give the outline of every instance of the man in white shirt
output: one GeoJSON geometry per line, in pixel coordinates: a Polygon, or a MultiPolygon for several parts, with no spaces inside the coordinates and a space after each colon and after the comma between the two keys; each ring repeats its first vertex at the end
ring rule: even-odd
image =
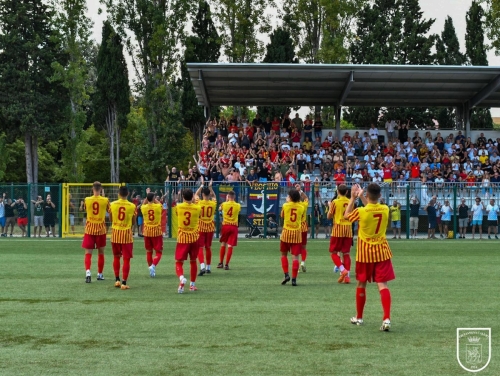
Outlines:
{"type": "Polygon", "coordinates": [[[378,130],[372,122],[371,127],[369,130],[369,134],[370,140],[373,145],[377,145],[378,143],[378,138],[379,134],[378,130]]]}
{"type": "Polygon", "coordinates": [[[476,196],[475,202],[476,203],[472,205],[471,210],[470,216],[472,220],[472,239],[474,239],[475,229],[476,225],[477,226],[479,231],[480,237],[481,240],[482,238],[482,228],[483,210],[485,210],[484,204],[482,203],[480,198],[476,196]]]}
{"type": "Polygon", "coordinates": [[[385,128],[387,132],[388,137],[388,141],[392,141],[394,138],[395,121],[390,119],[388,119],[388,120],[385,124],[385,128]]]}
{"type": "Polygon", "coordinates": [[[354,174],[352,176],[353,181],[356,183],[360,183],[362,181],[363,177],[360,170],[355,170],[354,174]]]}
{"type": "Polygon", "coordinates": [[[280,134],[281,141],[285,141],[287,144],[289,140],[289,134],[286,129],[287,128],[283,128],[280,134]]]}
{"type": "Polygon", "coordinates": [[[238,133],[232,133],[232,132],[228,134],[228,140],[231,144],[235,145],[238,141],[238,133]]]}
{"type": "Polygon", "coordinates": [[[498,234],[498,218],[499,208],[496,204],[494,199],[491,199],[489,204],[487,205],[486,209],[488,217],[488,239],[491,239],[490,233],[492,232],[495,236],[495,239],[498,239],[497,232],[498,234]]]}

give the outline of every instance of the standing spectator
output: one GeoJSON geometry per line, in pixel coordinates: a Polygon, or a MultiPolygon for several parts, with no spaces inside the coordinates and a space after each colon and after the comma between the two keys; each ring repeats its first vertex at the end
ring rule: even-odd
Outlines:
{"type": "Polygon", "coordinates": [[[400,240],[401,238],[401,204],[396,200],[394,200],[392,206],[390,207],[391,225],[393,232],[394,235],[392,239],[396,239],[397,234],[400,240]]]}
{"type": "Polygon", "coordinates": [[[428,239],[436,239],[435,232],[435,231],[437,224],[437,215],[436,202],[433,197],[430,202],[428,204],[423,210],[427,211],[428,217],[428,239]]]}
{"type": "Polygon", "coordinates": [[[27,206],[22,197],[21,197],[16,201],[15,201],[10,205],[17,210],[18,220],[17,218],[17,223],[22,233],[22,237],[26,237],[26,227],[28,223],[27,212],[27,206]]]}
{"type": "Polygon", "coordinates": [[[4,229],[6,225],[5,210],[5,205],[4,200],[6,195],[4,192],[3,194],[0,198],[0,230],[1,228],[0,235],[2,237],[6,236],[4,233],[4,229]]]}
{"type": "Polygon", "coordinates": [[[315,137],[318,138],[322,139],[322,132],[323,124],[320,116],[317,116],[314,125],[314,129],[315,137]]]}
{"type": "Polygon", "coordinates": [[[55,221],[56,213],[55,204],[51,201],[51,197],[52,196],[48,195],[43,207],[43,211],[44,215],[43,218],[43,222],[45,229],[46,233],[46,237],[50,237],[49,232],[51,230],[53,237],[56,237],[55,232],[55,221]]]}
{"type": "Polygon", "coordinates": [[[292,122],[296,128],[299,133],[299,135],[302,131],[303,127],[303,121],[300,117],[298,113],[297,114],[296,112],[295,117],[292,121],[292,122]]]}
{"type": "Polygon", "coordinates": [[[373,146],[376,146],[378,143],[378,138],[379,134],[378,129],[374,126],[376,125],[372,123],[368,133],[369,133],[370,140],[373,146]]]}
{"type": "Polygon", "coordinates": [[[494,199],[491,199],[489,204],[486,208],[487,213],[488,217],[488,239],[491,239],[490,233],[492,232],[495,236],[495,239],[498,239],[497,232],[498,234],[498,216],[499,208],[496,204],[494,199]]]}
{"type": "Polygon", "coordinates": [[[472,239],[474,239],[475,233],[475,227],[477,226],[480,235],[480,239],[482,239],[482,228],[483,210],[485,210],[484,204],[482,203],[480,198],[476,197],[475,201],[475,205],[474,203],[471,208],[472,230],[472,239]]]}
{"type": "Polygon", "coordinates": [[[262,124],[262,126],[266,134],[266,135],[270,135],[271,131],[271,129],[272,125],[269,117],[266,117],[265,123],[264,121],[262,124]]]}
{"type": "Polygon", "coordinates": [[[34,237],[36,237],[37,235],[37,229],[39,230],[38,232],[38,237],[41,237],[41,233],[43,224],[44,214],[44,210],[43,206],[44,202],[42,196],[38,196],[36,201],[34,200],[30,201],[34,204],[34,237]]]}
{"type": "Polygon", "coordinates": [[[398,137],[401,143],[405,143],[408,139],[408,132],[410,125],[410,120],[408,120],[407,123],[401,123],[401,121],[398,122],[398,137]]]}
{"type": "Polygon", "coordinates": [[[449,204],[449,200],[445,200],[444,205],[442,206],[440,210],[442,215],[441,219],[442,221],[443,230],[445,237],[444,235],[445,239],[448,235],[449,228],[450,228],[453,209],[449,204]]]}
{"type": "Polygon", "coordinates": [[[69,195],[69,218],[72,234],[75,235],[75,219],[76,209],[75,200],[72,199],[72,195],[70,193],[69,195]]]}
{"type": "Polygon", "coordinates": [[[410,238],[413,239],[417,239],[418,225],[419,221],[419,217],[420,203],[417,197],[413,197],[410,205],[410,238]]]}
{"type": "Polygon", "coordinates": [[[465,199],[461,199],[461,204],[458,208],[459,214],[459,238],[465,239],[465,236],[467,227],[469,220],[469,207],[465,204],[465,199]]]}
{"type": "Polygon", "coordinates": [[[309,141],[313,140],[313,123],[308,114],[307,116],[303,126],[304,135],[304,139],[306,142],[308,138],[309,141]]]}
{"type": "Polygon", "coordinates": [[[15,218],[14,209],[12,206],[12,200],[8,198],[6,194],[4,192],[3,196],[3,200],[5,208],[5,220],[6,224],[4,230],[3,236],[6,237],[10,225],[10,237],[12,237],[14,228],[16,222],[15,218]]]}
{"type": "Polygon", "coordinates": [[[322,221],[322,216],[321,209],[318,203],[317,202],[314,206],[313,215],[313,224],[315,228],[315,232],[316,238],[319,238],[319,228],[322,221]]]}
{"type": "Polygon", "coordinates": [[[388,142],[393,141],[394,137],[395,123],[395,121],[389,118],[385,124],[385,128],[387,133],[388,138],[388,142]]]}

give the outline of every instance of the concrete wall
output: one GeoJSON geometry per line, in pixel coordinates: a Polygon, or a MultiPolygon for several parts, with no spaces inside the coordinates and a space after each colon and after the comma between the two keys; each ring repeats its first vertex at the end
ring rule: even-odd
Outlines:
{"type": "MultiPolygon", "coordinates": [[[[491,138],[494,140],[500,137],[500,130],[472,130],[470,137],[474,143],[482,132],[487,139],[491,138]]],[[[458,134],[458,130],[451,130],[430,130],[432,137],[436,137],[436,133],[440,133],[444,140],[448,135],[453,134],[455,138],[458,134]]],[[[368,129],[360,129],[344,130],[342,129],[340,133],[340,137],[344,136],[347,131],[351,137],[353,136],[357,130],[362,136],[366,132],[368,132],[368,129]]],[[[414,138],[415,131],[418,131],[420,137],[424,137],[427,131],[425,130],[410,129],[408,133],[410,137],[414,138]]],[[[323,135],[323,141],[330,131],[331,131],[334,136],[336,135],[335,129],[326,129],[322,131],[323,135]]],[[[379,134],[385,136],[387,142],[387,132],[383,129],[379,129],[379,134]]],[[[465,134],[465,131],[462,131],[462,134],[465,134]]]]}

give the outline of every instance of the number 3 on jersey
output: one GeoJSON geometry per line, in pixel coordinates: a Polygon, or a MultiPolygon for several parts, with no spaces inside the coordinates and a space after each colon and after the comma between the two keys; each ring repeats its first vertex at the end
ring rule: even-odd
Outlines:
{"type": "Polygon", "coordinates": [[[185,212],[184,214],[185,220],[183,221],[183,225],[185,226],[189,226],[191,222],[191,213],[189,212],[185,212]]]}

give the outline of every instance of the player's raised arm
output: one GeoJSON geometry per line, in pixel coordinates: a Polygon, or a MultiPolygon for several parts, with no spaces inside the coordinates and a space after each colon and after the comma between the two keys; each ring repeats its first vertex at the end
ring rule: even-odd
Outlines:
{"type": "Polygon", "coordinates": [[[328,204],[329,209],[327,215],[327,219],[333,219],[333,218],[335,214],[335,205],[333,201],[329,201],[328,204]]]}

